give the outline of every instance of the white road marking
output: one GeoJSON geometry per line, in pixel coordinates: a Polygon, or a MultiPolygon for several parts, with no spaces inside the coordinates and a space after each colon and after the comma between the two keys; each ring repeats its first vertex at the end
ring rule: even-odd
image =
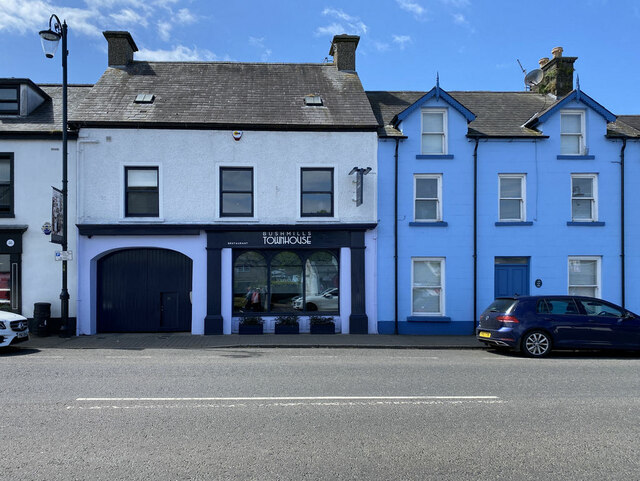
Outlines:
{"type": "Polygon", "coordinates": [[[129,355],[109,356],[105,356],[105,358],[110,359],[150,359],[153,357],[151,356],[138,356],[131,354],[133,355],[129,355]]]}
{"type": "Polygon", "coordinates": [[[170,401],[174,402],[193,401],[215,401],[219,402],[236,401],[357,401],[366,400],[370,401],[381,400],[389,401],[402,400],[499,400],[498,396],[325,396],[307,397],[295,396],[293,397],[115,397],[77,398],[76,401],[87,402],[94,402],[98,401],[111,402],[133,402],[148,401],[165,402],[170,401]]]}

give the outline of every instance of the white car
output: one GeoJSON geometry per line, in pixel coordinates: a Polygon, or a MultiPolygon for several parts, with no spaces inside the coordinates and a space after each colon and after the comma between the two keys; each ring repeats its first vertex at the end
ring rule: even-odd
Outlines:
{"type": "Polygon", "coordinates": [[[26,318],[20,315],[4,311],[0,311],[0,348],[21,342],[29,340],[28,322],[26,318]]]}
{"type": "MultiPolygon", "coordinates": [[[[338,288],[334,287],[333,288],[329,288],[317,295],[310,295],[306,297],[306,311],[338,311],[339,292],[338,288]]],[[[301,296],[298,296],[292,299],[292,305],[294,309],[301,310],[303,309],[303,301],[301,296]]]]}

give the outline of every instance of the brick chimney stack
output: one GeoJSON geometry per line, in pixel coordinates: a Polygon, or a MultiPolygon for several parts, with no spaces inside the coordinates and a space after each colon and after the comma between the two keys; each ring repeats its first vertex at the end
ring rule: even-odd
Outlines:
{"type": "Polygon", "coordinates": [[[125,66],[133,61],[134,52],[139,51],[130,33],[125,31],[107,31],[102,32],[108,43],[108,67],[121,67],[125,66]]]}
{"type": "Polygon", "coordinates": [[[562,57],[563,50],[562,47],[555,47],[552,51],[553,58],[550,60],[546,57],[541,59],[539,63],[544,75],[543,80],[537,85],[532,87],[532,91],[545,94],[549,93],[559,97],[563,97],[574,89],[573,83],[574,63],[578,57],[562,57]]]}
{"type": "Polygon", "coordinates": [[[330,50],[329,55],[333,56],[334,63],[340,71],[356,71],[356,57],[355,53],[360,37],[358,36],[342,34],[334,36],[330,50]]]}

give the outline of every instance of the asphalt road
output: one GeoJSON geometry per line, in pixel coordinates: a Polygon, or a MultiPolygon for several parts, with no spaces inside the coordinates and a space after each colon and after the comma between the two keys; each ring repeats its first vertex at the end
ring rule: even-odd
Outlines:
{"type": "Polygon", "coordinates": [[[0,353],[0,404],[2,408],[0,436],[0,480],[68,480],[72,479],[137,480],[285,479],[448,480],[569,480],[640,480],[640,354],[558,354],[549,359],[533,360],[481,350],[383,350],[333,349],[105,350],[23,349],[0,353]]]}

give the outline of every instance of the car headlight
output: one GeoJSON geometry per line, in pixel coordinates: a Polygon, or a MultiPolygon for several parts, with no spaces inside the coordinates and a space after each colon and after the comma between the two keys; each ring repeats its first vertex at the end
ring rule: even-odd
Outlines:
{"type": "Polygon", "coordinates": [[[0,329],[6,329],[6,325],[5,324],[3,321],[0,321],[0,329]]]}

